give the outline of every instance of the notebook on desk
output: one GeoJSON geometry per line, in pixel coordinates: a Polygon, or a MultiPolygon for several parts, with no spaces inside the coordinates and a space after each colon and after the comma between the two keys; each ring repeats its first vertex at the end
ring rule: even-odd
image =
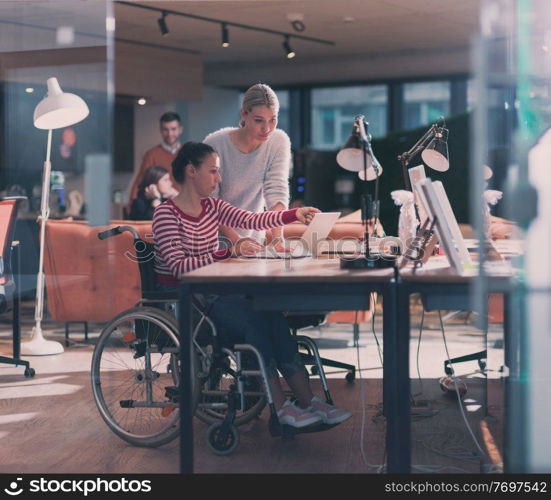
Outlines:
{"type": "Polygon", "coordinates": [[[327,238],[334,224],[341,214],[340,212],[328,212],[324,213],[316,213],[300,239],[292,239],[285,241],[290,251],[286,252],[278,252],[270,245],[256,254],[244,256],[250,258],[260,258],[281,259],[298,258],[311,256],[317,254],[319,244],[327,238]]]}

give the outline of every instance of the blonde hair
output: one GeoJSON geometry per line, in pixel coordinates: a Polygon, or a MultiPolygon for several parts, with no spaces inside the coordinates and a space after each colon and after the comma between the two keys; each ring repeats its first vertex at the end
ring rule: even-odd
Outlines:
{"type": "MultiPolygon", "coordinates": [[[[276,113],[278,113],[280,105],[277,96],[270,86],[259,83],[252,86],[245,92],[242,106],[242,110],[248,113],[256,106],[265,106],[269,108],[273,108],[276,113]]],[[[240,119],[240,126],[244,127],[244,120],[240,119]]]]}

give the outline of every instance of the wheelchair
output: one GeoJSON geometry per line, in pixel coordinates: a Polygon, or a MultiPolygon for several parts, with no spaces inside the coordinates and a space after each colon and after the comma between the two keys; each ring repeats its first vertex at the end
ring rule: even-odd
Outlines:
{"type": "MultiPolygon", "coordinates": [[[[159,447],[179,436],[179,396],[178,379],[181,368],[179,358],[179,328],[174,314],[178,293],[155,291],[154,245],[139,238],[138,232],[132,226],[119,226],[97,234],[102,240],[128,231],[134,238],[135,259],[139,266],[143,297],[132,308],[120,313],[103,328],[93,354],[91,372],[93,396],[102,418],[115,434],[132,445],[144,447],[159,447]]],[[[269,430],[272,436],[291,436],[299,433],[324,431],[335,426],[322,423],[299,429],[280,424],[267,381],[267,373],[263,358],[254,346],[247,344],[227,345],[218,335],[215,326],[208,316],[209,307],[201,297],[193,297],[194,318],[192,364],[186,371],[193,378],[192,389],[194,415],[209,426],[207,433],[207,445],[213,453],[223,455],[231,453],[240,442],[237,427],[259,416],[267,403],[270,408],[269,430]]],[[[297,335],[295,341],[309,352],[321,381],[327,403],[333,404],[317,347],[312,339],[297,335]]]]}

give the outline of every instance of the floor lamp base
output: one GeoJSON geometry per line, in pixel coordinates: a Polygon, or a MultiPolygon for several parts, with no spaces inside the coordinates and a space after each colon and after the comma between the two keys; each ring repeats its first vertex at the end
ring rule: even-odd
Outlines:
{"type": "Polygon", "coordinates": [[[64,348],[60,342],[46,340],[43,336],[40,327],[33,327],[32,334],[32,339],[29,341],[21,344],[21,356],[40,356],[60,354],[64,352],[64,348]]]}

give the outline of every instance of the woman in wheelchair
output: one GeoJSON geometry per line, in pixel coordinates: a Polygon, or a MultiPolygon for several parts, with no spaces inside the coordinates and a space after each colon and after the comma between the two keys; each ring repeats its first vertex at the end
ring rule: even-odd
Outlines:
{"type": "MultiPolygon", "coordinates": [[[[259,230],[271,229],[296,221],[309,223],[318,209],[309,206],[290,210],[255,213],[239,209],[222,200],[210,197],[221,180],[219,171],[219,157],[212,147],[206,144],[189,142],[183,145],[173,163],[173,176],[178,184],[179,194],[174,198],[163,203],[156,208],[153,219],[153,229],[155,244],[157,284],[159,290],[173,290],[186,273],[214,262],[257,251],[257,245],[246,238],[239,241],[229,249],[219,249],[218,229],[220,225],[236,228],[259,230]]],[[[234,342],[245,342],[255,347],[261,354],[266,366],[269,385],[280,423],[299,428],[305,427],[320,423],[335,424],[342,422],[351,416],[350,412],[327,403],[312,393],[308,376],[299,356],[297,345],[282,313],[253,311],[251,302],[243,295],[207,297],[210,303],[209,316],[219,332],[234,342]],[[286,399],[279,380],[278,369],[282,374],[296,397],[296,404],[286,399]]]]}

